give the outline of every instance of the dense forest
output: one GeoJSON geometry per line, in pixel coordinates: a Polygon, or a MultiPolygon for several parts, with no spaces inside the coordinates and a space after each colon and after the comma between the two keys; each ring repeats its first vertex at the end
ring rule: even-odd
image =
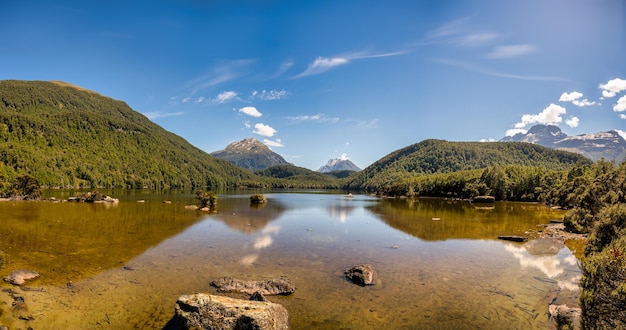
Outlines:
{"type": "Polygon", "coordinates": [[[163,129],[129,107],[125,103],[91,92],[63,84],[50,82],[0,81],[0,180],[10,181],[22,174],[29,174],[38,179],[41,184],[48,187],[105,187],[150,188],[176,187],[193,188],[198,187],[216,189],[229,186],[250,185],[260,185],[256,176],[225,161],[217,159],[194,147],[182,138],[163,129]]]}

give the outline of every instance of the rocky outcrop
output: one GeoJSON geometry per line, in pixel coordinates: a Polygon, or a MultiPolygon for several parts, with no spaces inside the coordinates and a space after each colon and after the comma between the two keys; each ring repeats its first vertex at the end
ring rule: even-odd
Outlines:
{"type": "Polygon", "coordinates": [[[179,297],[175,305],[175,318],[177,319],[179,327],[183,329],[214,329],[218,330],[235,329],[256,329],[260,330],[279,329],[289,329],[288,312],[282,305],[264,301],[260,301],[244,300],[221,296],[199,293],[194,295],[184,295],[179,297]]]}
{"type": "Polygon", "coordinates": [[[38,278],[40,274],[34,271],[30,270],[19,269],[21,270],[15,270],[11,272],[9,276],[5,277],[3,280],[10,283],[14,285],[20,286],[24,284],[26,281],[38,278]]]}
{"type": "Polygon", "coordinates": [[[361,286],[371,285],[375,285],[376,276],[376,272],[371,264],[362,264],[351,268],[344,272],[345,276],[352,282],[361,286]]]}
{"type": "Polygon", "coordinates": [[[250,294],[257,292],[263,295],[287,295],[292,294],[295,290],[295,285],[288,278],[284,277],[262,281],[253,281],[241,280],[230,277],[222,277],[211,282],[210,285],[218,289],[218,291],[225,292],[240,292],[250,294]]]}

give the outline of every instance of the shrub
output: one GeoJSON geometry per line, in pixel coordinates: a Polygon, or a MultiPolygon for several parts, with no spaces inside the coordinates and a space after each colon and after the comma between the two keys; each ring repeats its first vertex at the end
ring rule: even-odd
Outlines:
{"type": "Polygon", "coordinates": [[[218,204],[217,203],[217,196],[218,195],[213,192],[197,191],[196,194],[196,198],[200,201],[201,207],[213,207],[218,204]]]}

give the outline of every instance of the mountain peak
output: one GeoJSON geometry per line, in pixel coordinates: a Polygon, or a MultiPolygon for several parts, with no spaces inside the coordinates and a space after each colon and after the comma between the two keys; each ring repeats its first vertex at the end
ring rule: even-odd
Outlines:
{"type": "Polygon", "coordinates": [[[259,153],[265,153],[272,152],[270,148],[258,140],[254,138],[246,138],[242,140],[230,143],[223,151],[234,153],[244,153],[248,152],[259,153]]]}
{"type": "Polygon", "coordinates": [[[239,167],[254,171],[265,169],[277,165],[286,165],[290,164],[281,156],[273,151],[263,143],[254,138],[246,138],[242,140],[230,143],[225,149],[211,153],[212,156],[226,160],[239,167]]]}
{"type": "Polygon", "coordinates": [[[506,142],[525,142],[537,144],[545,147],[579,153],[596,161],[602,158],[609,160],[613,160],[620,162],[626,159],[626,140],[616,131],[601,132],[589,134],[585,134],[573,136],[569,136],[562,132],[559,127],[552,125],[535,125],[529,129],[527,133],[519,133],[513,136],[508,136],[499,141],[506,142]]]}
{"type": "Polygon", "coordinates": [[[343,155],[338,158],[330,159],[325,165],[320,167],[316,172],[326,173],[336,171],[348,170],[349,171],[355,171],[357,172],[362,170],[352,162],[344,155],[343,155]]]}

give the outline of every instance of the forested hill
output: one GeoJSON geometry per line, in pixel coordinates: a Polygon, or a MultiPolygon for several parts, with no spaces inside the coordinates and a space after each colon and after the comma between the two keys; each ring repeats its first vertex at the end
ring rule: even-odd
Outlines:
{"type": "Polygon", "coordinates": [[[528,143],[514,142],[453,142],[430,139],[395,151],[377,161],[360,172],[350,181],[349,186],[354,189],[363,189],[370,190],[396,182],[400,179],[424,174],[445,173],[485,168],[496,165],[504,166],[509,165],[536,166],[556,170],[568,168],[579,162],[586,164],[592,164],[591,160],[578,154],[550,149],[545,147],[528,143]]]}
{"type": "Polygon", "coordinates": [[[175,187],[194,189],[213,189],[244,184],[251,185],[257,178],[252,172],[241,169],[223,160],[217,159],[190,144],[182,138],[165,130],[129,107],[126,103],[74,86],[59,82],[27,81],[0,81],[0,181],[12,179],[18,175],[29,174],[37,178],[42,185],[53,187],[113,187],[152,188],[175,187]]]}

